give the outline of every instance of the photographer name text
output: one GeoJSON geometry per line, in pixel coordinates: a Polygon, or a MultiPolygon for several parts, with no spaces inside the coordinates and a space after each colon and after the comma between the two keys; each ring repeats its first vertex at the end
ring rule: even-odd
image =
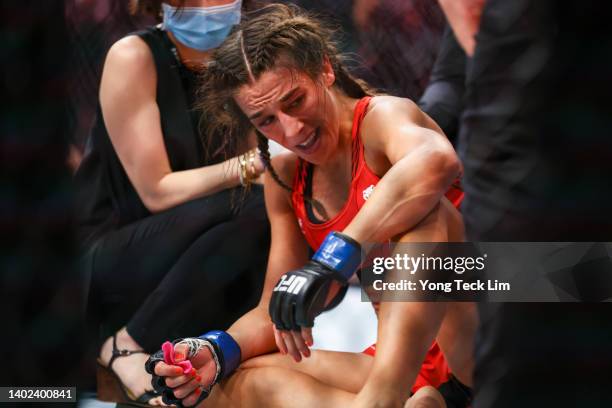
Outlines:
{"type": "Polygon", "coordinates": [[[497,280],[482,280],[468,281],[456,279],[451,282],[433,282],[429,280],[420,279],[417,281],[405,280],[401,280],[397,282],[385,282],[382,280],[374,280],[373,285],[373,289],[377,291],[436,291],[448,293],[455,291],[510,291],[511,287],[510,283],[497,280]]]}

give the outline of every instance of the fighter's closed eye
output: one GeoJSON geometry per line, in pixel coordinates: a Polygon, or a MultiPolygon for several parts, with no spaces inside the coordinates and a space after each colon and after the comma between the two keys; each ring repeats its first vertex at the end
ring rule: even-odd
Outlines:
{"type": "Polygon", "coordinates": [[[274,117],[272,116],[267,116],[260,122],[259,122],[257,126],[260,128],[265,127],[269,125],[274,121],[274,117]]]}
{"type": "Polygon", "coordinates": [[[295,109],[299,107],[302,103],[304,99],[304,95],[302,94],[289,103],[288,108],[291,109],[295,109]]]}

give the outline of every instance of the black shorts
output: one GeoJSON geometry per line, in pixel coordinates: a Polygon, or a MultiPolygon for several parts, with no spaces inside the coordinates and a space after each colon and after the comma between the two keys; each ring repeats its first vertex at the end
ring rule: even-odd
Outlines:
{"type": "Polygon", "coordinates": [[[463,384],[457,378],[451,374],[448,381],[440,385],[437,389],[442,395],[448,408],[465,408],[471,405],[473,397],[473,392],[471,388],[463,384]]]}

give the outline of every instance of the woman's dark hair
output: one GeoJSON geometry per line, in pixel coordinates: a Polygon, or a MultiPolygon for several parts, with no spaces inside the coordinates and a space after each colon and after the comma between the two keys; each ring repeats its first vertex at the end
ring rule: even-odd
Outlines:
{"type": "MultiPolygon", "coordinates": [[[[133,15],[146,15],[154,17],[158,23],[162,21],[162,3],[168,3],[168,1],[156,0],[129,0],[129,12],[133,15]]],[[[245,11],[252,10],[259,6],[259,2],[255,0],[243,0],[242,5],[242,9],[245,11]]],[[[184,7],[184,0],[177,0],[177,6],[179,9],[184,7]]]]}
{"type": "Polygon", "coordinates": [[[238,88],[255,80],[263,73],[276,66],[281,58],[283,65],[307,73],[310,78],[317,79],[321,73],[324,63],[327,59],[332,66],[335,76],[335,86],[349,96],[355,98],[361,98],[372,93],[364,82],[353,77],[343,65],[342,59],[332,38],[333,30],[295,6],[272,4],[248,14],[245,19],[213,54],[212,61],[204,72],[199,106],[202,110],[207,123],[203,131],[204,145],[208,145],[222,128],[224,135],[235,143],[255,131],[263,160],[274,180],[286,189],[292,190],[290,186],[280,178],[271,165],[267,139],[253,127],[251,123],[236,104],[233,97],[238,88]]]}
{"type": "Polygon", "coordinates": [[[162,11],[161,6],[162,0],[129,0],[129,10],[130,14],[135,15],[146,15],[154,17],[158,22],[161,21],[162,11]]]}

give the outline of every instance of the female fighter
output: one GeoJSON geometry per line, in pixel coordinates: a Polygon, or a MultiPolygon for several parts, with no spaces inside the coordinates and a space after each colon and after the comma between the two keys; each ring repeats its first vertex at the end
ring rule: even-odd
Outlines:
{"type": "MultiPolygon", "coordinates": [[[[148,361],[148,370],[160,377],[153,380],[169,401],[191,406],[210,393],[212,384],[219,383],[203,406],[343,406],[401,406],[408,399],[419,370],[436,334],[462,393],[471,382],[471,340],[473,325],[470,307],[417,303],[383,302],[380,307],[378,349],[375,359],[359,354],[310,351],[312,340],[310,329],[317,314],[334,303],[359,264],[359,243],[393,240],[422,242],[461,241],[463,232],[460,214],[444,195],[462,170],[455,153],[437,125],[408,100],[386,96],[370,96],[366,87],[347,73],[330,39],[331,32],[296,9],[276,4],[263,8],[231,34],[215,54],[206,74],[203,108],[230,137],[255,129],[267,169],[265,188],[266,205],[272,229],[272,241],[264,290],[259,305],[234,323],[226,332],[217,331],[177,342],[177,358],[190,360],[195,368],[193,376],[184,373],[179,367],[163,362],[159,352],[148,361]],[[269,160],[266,155],[268,139],[276,141],[292,152],[269,160]],[[421,323],[427,319],[434,319],[434,330],[421,323]],[[309,262],[309,250],[317,251],[309,262]],[[295,361],[280,357],[288,353],[295,361]]],[[[434,407],[442,403],[430,395],[424,396],[434,407]]],[[[458,202],[461,195],[450,194],[458,202]]]]}

